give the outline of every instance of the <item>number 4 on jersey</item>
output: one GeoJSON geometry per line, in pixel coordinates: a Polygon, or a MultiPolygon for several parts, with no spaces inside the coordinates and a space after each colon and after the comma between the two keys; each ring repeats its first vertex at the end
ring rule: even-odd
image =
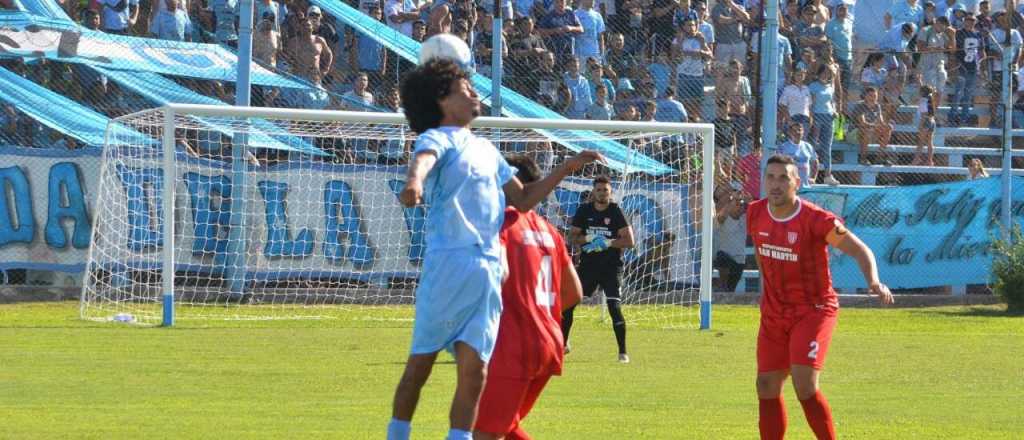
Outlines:
{"type": "Polygon", "coordinates": [[[535,288],[536,304],[544,308],[547,314],[551,315],[551,307],[554,303],[554,292],[552,286],[552,260],[551,256],[543,256],[541,262],[537,278],[537,284],[535,288]]]}

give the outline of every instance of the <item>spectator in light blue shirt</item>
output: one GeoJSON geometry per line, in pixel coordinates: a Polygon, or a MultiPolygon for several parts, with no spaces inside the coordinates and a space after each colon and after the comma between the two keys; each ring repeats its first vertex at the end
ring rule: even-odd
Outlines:
{"type": "Polygon", "coordinates": [[[659,52],[654,62],[648,66],[648,70],[654,83],[655,88],[657,95],[662,95],[669,85],[674,74],[674,66],[670,63],[668,52],[659,52]]]}
{"type": "Polygon", "coordinates": [[[613,108],[606,98],[607,96],[607,87],[604,83],[595,85],[595,99],[593,104],[588,109],[586,113],[586,119],[595,120],[611,120],[613,113],[613,108]]]}
{"type": "Polygon", "coordinates": [[[885,26],[890,29],[897,24],[907,22],[914,24],[915,26],[919,26],[924,16],[924,10],[917,0],[897,0],[885,15],[885,26]]]}
{"type": "Polygon", "coordinates": [[[575,56],[580,59],[594,58],[601,60],[604,52],[605,44],[604,40],[605,22],[599,13],[593,9],[594,0],[581,0],[579,9],[574,12],[576,18],[583,30],[582,33],[576,34],[574,48],[575,56]]]}
{"type": "Polygon", "coordinates": [[[917,28],[914,23],[906,22],[902,22],[892,27],[887,33],[878,47],[886,54],[886,61],[885,66],[889,71],[898,73],[901,86],[904,79],[907,73],[910,60],[910,55],[908,51],[909,42],[914,38],[917,28]]]}
{"type": "Polygon", "coordinates": [[[964,5],[957,0],[938,0],[936,3],[936,16],[946,16],[947,18],[951,18],[953,14],[954,9],[958,8],[964,9],[964,5]]]}
{"type": "Polygon", "coordinates": [[[817,79],[809,85],[812,101],[811,111],[814,123],[811,136],[812,140],[825,175],[824,182],[831,185],[837,185],[838,181],[831,175],[831,155],[834,138],[833,125],[836,113],[836,92],[833,86],[833,72],[827,65],[821,65],[816,73],[817,79]]]}
{"type": "Polygon", "coordinates": [[[213,10],[215,18],[215,39],[220,44],[225,44],[231,46],[237,46],[238,37],[236,24],[239,14],[239,7],[238,0],[212,0],[211,6],[213,10]]]}
{"type": "Polygon", "coordinates": [[[514,11],[514,15],[518,20],[518,18],[531,16],[531,12],[534,7],[536,0],[515,0],[513,3],[514,11]]]}
{"type": "Polygon", "coordinates": [[[101,0],[102,12],[103,32],[124,35],[128,34],[131,26],[135,24],[139,13],[139,0],[101,0]]]}
{"type": "MultiPolygon", "coordinates": [[[[385,69],[386,57],[387,55],[382,44],[376,40],[360,33],[357,37],[357,59],[360,70],[370,74],[372,83],[379,84],[383,73],[385,69]]],[[[371,6],[368,15],[378,20],[382,17],[380,8],[376,6],[371,6]]]]}
{"type": "Polygon", "coordinates": [[[706,3],[702,1],[696,1],[693,5],[693,10],[697,17],[698,23],[698,30],[704,37],[705,41],[714,52],[714,46],[716,42],[716,37],[713,25],[708,20],[709,17],[706,3]]]}
{"type": "Polygon", "coordinates": [[[159,39],[177,41],[191,41],[192,31],[192,23],[185,11],[177,8],[178,0],[165,0],[168,9],[159,10],[153,20],[150,32],[159,39]]]}
{"type": "Polygon", "coordinates": [[[665,89],[663,97],[657,101],[657,105],[655,115],[655,120],[661,122],[685,122],[689,119],[684,105],[675,98],[675,89],[670,86],[665,89]]]}
{"type": "Polygon", "coordinates": [[[604,76],[604,67],[599,62],[592,58],[588,60],[589,80],[591,84],[591,96],[596,96],[596,87],[599,83],[605,85],[608,100],[612,102],[616,100],[616,91],[612,81],[604,76]]]}
{"type": "Polygon", "coordinates": [[[828,22],[825,29],[826,35],[833,48],[833,55],[840,67],[840,81],[844,90],[849,90],[852,74],[853,52],[853,21],[849,15],[849,6],[844,3],[841,3],[835,7],[835,18],[828,22]]]}
{"type": "Polygon", "coordinates": [[[588,80],[580,74],[579,60],[571,58],[566,62],[567,70],[564,79],[564,83],[572,95],[572,103],[568,109],[568,117],[572,119],[583,119],[587,110],[593,102],[590,92],[590,84],[588,80]]]}
{"type": "Polygon", "coordinates": [[[787,130],[787,140],[775,148],[774,154],[779,154],[789,156],[795,159],[801,183],[801,189],[805,189],[810,188],[818,172],[818,158],[812,145],[803,140],[804,132],[804,126],[800,122],[792,121],[787,130]]]}

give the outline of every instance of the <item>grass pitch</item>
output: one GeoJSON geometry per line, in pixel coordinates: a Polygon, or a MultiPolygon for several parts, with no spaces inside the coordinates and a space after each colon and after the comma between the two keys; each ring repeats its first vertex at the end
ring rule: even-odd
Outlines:
{"type": "MultiPolygon", "coordinates": [[[[0,305],[0,439],[87,438],[294,438],[381,439],[390,415],[391,394],[402,369],[410,336],[409,322],[392,323],[393,327],[353,327],[343,320],[187,322],[170,329],[79,321],[77,303],[0,305]]],[[[924,309],[843,309],[821,384],[831,403],[841,439],[1024,439],[1024,318],[1002,317],[1001,307],[949,307],[924,309]]],[[[721,305],[714,310],[714,331],[629,329],[630,365],[617,364],[611,325],[578,318],[564,376],[552,380],[524,427],[538,439],[752,439],[757,437],[754,349],[758,315],[755,307],[721,305]]],[[[444,354],[424,392],[413,426],[414,439],[443,439],[454,382],[454,367],[444,354]]],[[[785,394],[790,420],[790,439],[812,438],[790,386],[785,394]]]]}

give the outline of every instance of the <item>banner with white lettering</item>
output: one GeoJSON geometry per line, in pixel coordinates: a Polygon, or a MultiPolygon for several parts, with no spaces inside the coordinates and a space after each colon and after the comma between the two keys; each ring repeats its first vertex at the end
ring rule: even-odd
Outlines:
{"type": "MultiPolygon", "coordinates": [[[[989,282],[992,259],[990,248],[992,241],[998,237],[1002,198],[1000,177],[977,180],[917,186],[848,188],[815,187],[800,195],[843,217],[846,225],[872,249],[877,259],[882,280],[890,286],[898,288],[917,288],[952,285],[983,284],[989,282]]],[[[834,286],[841,288],[863,288],[865,283],[855,260],[832,249],[830,255],[834,286]]],[[[1020,222],[1024,213],[1024,178],[1014,176],[1012,214],[1015,222],[1020,222]]]]}
{"type": "MultiPolygon", "coordinates": [[[[246,174],[243,223],[245,261],[229,261],[228,254],[242,250],[231,246],[232,172],[228,163],[181,156],[178,161],[174,203],[176,270],[220,274],[228,263],[244,268],[249,279],[266,280],[290,277],[351,277],[365,279],[384,277],[416,277],[424,253],[424,207],[402,208],[396,196],[404,184],[404,167],[337,165],[318,162],[288,163],[250,169],[246,174]]],[[[67,151],[0,147],[0,174],[0,185],[7,197],[0,197],[0,268],[28,268],[74,272],[83,271],[93,226],[98,241],[93,258],[103,267],[159,268],[163,243],[160,225],[163,214],[163,176],[158,159],[135,158],[107,165],[104,189],[97,188],[100,171],[98,150],[67,151]]],[[[698,240],[688,202],[687,185],[633,182],[616,198],[635,230],[637,249],[624,255],[628,269],[647,270],[654,282],[694,283],[698,260],[698,240]]],[[[541,208],[556,225],[566,229],[583,191],[591,189],[590,180],[572,179],[565,181],[541,208]]]]}

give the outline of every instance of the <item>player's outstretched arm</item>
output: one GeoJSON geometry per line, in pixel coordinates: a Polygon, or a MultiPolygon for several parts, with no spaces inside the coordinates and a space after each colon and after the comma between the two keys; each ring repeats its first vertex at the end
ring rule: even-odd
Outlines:
{"type": "Polygon", "coordinates": [[[562,309],[564,311],[579,303],[582,299],[582,286],[573,264],[569,263],[564,266],[559,291],[562,309]]]}
{"type": "Polygon", "coordinates": [[[839,223],[826,237],[826,242],[855,259],[862,272],[869,287],[869,293],[879,297],[882,304],[894,304],[894,299],[888,287],[879,281],[876,259],[870,248],[851,232],[839,223]]]}
{"type": "Polygon", "coordinates": [[[527,212],[532,209],[551,193],[564,178],[580,169],[587,164],[597,161],[604,162],[603,156],[599,153],[592,151],[584,150],[563,163],[550,174],[541,180],[524,185],[515,177],[503,186],[507,202],[521,212],[527,212]]]}
{"type": "Polygon", "coordinates": [[[423,181],[427,174],[432,168],[437,160],[436,154],[432,151],[421,151],[414,156],[408,168],[407,179],[406,184],[399,196],[400,202],[406,207],[414,207],[422,201],[423,189],[423,181]]]}

